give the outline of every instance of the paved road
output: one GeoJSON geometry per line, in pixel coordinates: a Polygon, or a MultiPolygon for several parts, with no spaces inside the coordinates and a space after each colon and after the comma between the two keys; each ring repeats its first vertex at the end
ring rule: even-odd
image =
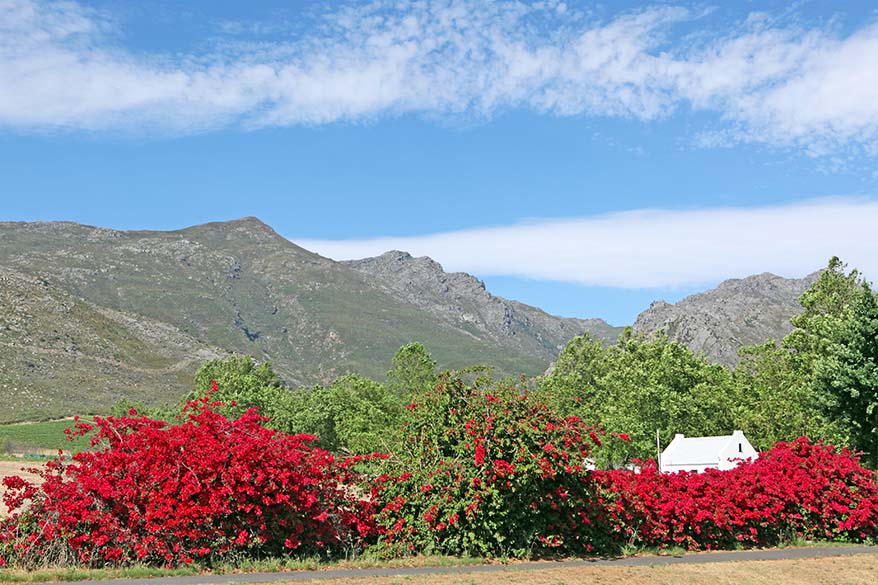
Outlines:
{"type": "Polygon", "coordinates": [[[120,579],[101,581],[89,581],[87,585],[221,585],[241,583],[258,583],[320,579],[391,576],[413,576],[433,574],[473,574],[508,571],[527,571],[600,565],[613,566],[637,566],[712,563],[739,561],[799,559],[862,554],[878,554],[878,546],[840,546],[832,547],[794,548],[685,554],[680,556],[649,556],[614,559],[526,562],[507,565],[487,565],[448,567],[349,569],[215,575],[199,575],[175,577],[163,577],[144,579],[120,579]]]}

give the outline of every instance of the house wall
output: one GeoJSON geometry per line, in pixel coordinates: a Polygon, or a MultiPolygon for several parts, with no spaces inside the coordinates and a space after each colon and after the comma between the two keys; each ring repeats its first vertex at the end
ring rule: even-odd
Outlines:
{"type": "Polygon", "coordinates": [[[740,462],[740,460],[752,460],[758,458],[758,453],[744,436],[733,436],[733,440],[726,447],[721,454],[720,461],[718,468],[722,470],[734,469],[740,462]]]}

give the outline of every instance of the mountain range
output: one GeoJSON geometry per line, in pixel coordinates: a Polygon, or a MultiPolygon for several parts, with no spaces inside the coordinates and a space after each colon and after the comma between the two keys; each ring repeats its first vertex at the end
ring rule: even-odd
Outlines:
{"type": "MultiPolygon", "coordinates": [[[[122,397],[153,404],[176,399],[191,388],[194,371],[205,360],[241,352],[270,362],[290,385],[325,384],[343,373],[354,372],[381,379],[396,349],[412,340],[424,343],[443,368],[487,363],[508,374],[540,374],[570,339],[585,332],[611,343],[623,330],[598,319],[561,318],[519,302],[492,295],[478,279],[465,273],[447,273],[437,262],[398,251],[360,260],[338,263],[297,246],[254,217],[169,231],[122,231],[67,222],[0,222],[0,388],[6,401],[0,422],[98,412],[122,397]]],[[[658,302],[638,317],[634,328],[647,333],[661,329],[712,359],[731,365],[738,345],[784,335],[797,308],[796,300],[810,281],[761,275],[723,283],[717,288],[672,305],[658,302]]]]}
{"type": "Polygon", "coordinates": [[[0,387],[8,403],[0,421],[98,411],[122,397],[154,403],[177,398],[191,387],[193,373],[204,360],[238,351],[271,362],[280,375],[292,385],[325,383],[348,371],[381,378],[389,367],[391,357],[402,344],[422,341],[444,368],[488,363],[507,373],[539,374],[570,338],[587,331],[610,341],[621,331],[600,320],[563,319],[489,294],[481,283],[468,275],[446,274],[437,263],[400,254],[385,255],[371,262],[343,263],[324,258],[293,244],[256,218],[212,223],[175,231],[120,231],[65,222],[0,223],[0,387]],[[394,271],[410,279],[394,283],[394,271]]]}

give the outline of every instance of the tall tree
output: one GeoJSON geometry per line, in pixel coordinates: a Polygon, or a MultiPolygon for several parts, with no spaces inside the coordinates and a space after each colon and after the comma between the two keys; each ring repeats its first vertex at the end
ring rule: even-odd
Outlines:
{"type": "Polygon", "coordinates": [[[387,374],[387,386],[390,391],[400,398],[406,398],[414,393],[434,387],[437,381],[436,362],[428,352],[423,344],[415,342],[402,346],[392,358],[391,367],[387,374]]]}
{"type": "Polygon", "coordinates": [[[234,355],[226,358],[208,361],[201,366],[195,375],[195,390],[185,397],[186,400],[203,396],[210,391],[212,381],[217,381],[218,391],[212,398],[216,401],[226,403],[223,412],[228,416],[237,417],[251,407],[258,408],[261,414],[271,419],[268,427],[291,432],[290,423],[293,395],[272,368],[269,362],[258,363],[252,356],[242,355],[234,355]]]}
{"type": "Polygon", "coordinates": [[[403,407],[399,399],[383,385],[358,375],[353,374],[336,379],[330,387],[330,398],[334,413],[334,426],[339,448],[357,454],[390,451],[402,420],[403,407]]]}
{"type": "Polygon", "coordinates": [[[836,419],[848,430],[852,446],[864,453],[864,460],[874,466],[878,463],[878,299],[868,283],[862,281],[859,287],[859,293],[849,301],[840,318],[834,321],[834,327],[826,333],[821,355],[815,361],[813,384],[827,415],[836,419]]]}
{"type": "Polygon", "coordinates": [[[607,363],[606,356],[607,349],[606,344],[586,333],[572,339],[564,348],[539,385],[539,392],[543,394],[543,399],[562,415],[567,415],[580,412],[585,408],[592,408],[599,397],[598,390],[598,381],[606,372],[607,363]]]}
{"type": "Polygon", "coordinates": [[[294,406],[291,416],[291,427],[297,432],[318,436],[320,447],[335,452],[341,451],[359,454],[390,451],[402,421],[403,408],[400,400],[383,385],[355,373],[337,378],[329,387],[300,388],[294,391],[294,406]]]}
{"type": "Polygon", "coordinates": [[[847,266],[837,257],[832,257],[818,279],[803,294],[799,300],[804,310],[790,321],[795,329],[783,340],[783,346],[801,358],[798,366],[811,373],[814,358],[824,355],[835,330],[853,302],[864,294],[863,286],[864,282],[862,275],[855,269],[847,273],[847,266]]]}
{"type": "Polygon", "coordinates": [[[731,405],[736,426],[744,431],[751,442],[758,449],[769,449],[775,442],[792,440],[800,436],[824,439],[835,443],[847,441],[843,426],[823,415],[819,406],[816,393],[808,376],[803,374],[799,367],[800,360],[788,350],[770,340],[758,345],[741,348],[739,352],[741,359],[733,372],[734,396],[731,405]]]}

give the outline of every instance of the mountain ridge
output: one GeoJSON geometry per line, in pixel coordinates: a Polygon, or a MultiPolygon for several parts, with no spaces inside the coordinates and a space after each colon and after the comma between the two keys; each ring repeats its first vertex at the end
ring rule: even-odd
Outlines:
{"type": "Polygon", "coordinates": [[[391,250],[378,256],[342,262],[354,269],[379,279],[383,287],[400,298],[423,307],[436,316],[459,326],[468,325],[491,335],[495,339],[515,339],[515,345],[532,352],[542,352],[550,361],[573,336],[587,332],[607,342],[613,342],[624,328],[611,326],[601,319],[583,319],[559,317],[523,303],[494,295],[488,291],[483,281],[465,272],[445,272],[440,263],[426,256],[414,257],[405,251],[391,250]]]}
{"type": "Polygon", "coordinates": [[[0,363],[7,365],[0,374],[0,388],[11,388],[31,406],[5,418],[32,416],[41,399],[46,405],[40,416],[79,414],[108,407],[108,401],[122,396],[151,403],[173,399],[190,389],[197,360],[187,361],[172,373],[163,369],[180,362],[163,347],[180,347],[179,355],[219,356],[234,352],[251,354],[260,360],[271,360],[276,370],[291,384],[322,384],[351,371],[381,379],[396,348],[411,341],[424,342],[444,368],[484,363],[496,366],[501,372],[535,374],[544,370],[554,349],[581,332],[578,321],[554,317],[491,295],[488,303],[510,309],[514,335],[497,334],[505,322],[482,319],[480,328],[440,317],[395,292],[381,279],[301,248],[255,217],[223,222],[212,222],[175,230],[117,230],[68,222],[0,222],[0,267],[8,276],[7,294],[0,297],[0,363]],[[50,311],[33,304],[43,298],[53,306],[62,300],[79,311],[75,319],[67,312],[50,311]],[[69,336],[67,349],[46,353],[56,335],[69,336]],[[531,336],[530,314],[538,316],[542,329],[531,336]],[[140,339],[139,326],[156,332],[157,338],[140,339]],[[154,367],[135,369],[139,363],[155,363],[154,367]],[[150,377],[162,382],[150,385],[150,377]]]}
{"type": "MultiPolygon", "coordinates": [[[[103,409],[120,397],[153,403],[174,399],[190,389],[195,368],[206,359],[242,352],[271,362],[282,377],[294,385],[322,384],[350,371],[381,379],[396,348],[415,340],[425,344],[444,368],[486,363],[507,374],[543,372],[571,337],[585,333],[611,343],[623,329],[600,320],[558,317],[523,303],[493,295],[478,278],[464,272],[446,272],[437,261],[394,250],[375,257],[338,262],[300,247],[257,218],[248,217],[169,230],[118,230],[69,222],[0,222],[0,386],[15,405],[0,420],[79,414],[103,409]]],[[[737,361],[737,347],[783,337],[790,329],[789,319],[801,310],[797,300],[819,273],[792,280],[768,273],[730,280],[673,304],[658,300],[637,316],[633,328],[648,335],[660,330],[709,359],[732,367],[737,361]]]]}

